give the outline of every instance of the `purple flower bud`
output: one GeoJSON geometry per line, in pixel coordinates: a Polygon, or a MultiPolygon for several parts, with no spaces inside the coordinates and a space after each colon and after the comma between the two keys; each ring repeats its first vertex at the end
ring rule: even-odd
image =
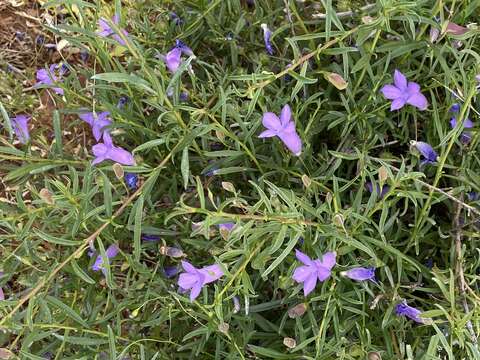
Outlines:
{"type": "Polygon", "coordinates": [[[239,298],[236,296],[235,296],[231,299],[233,300],[234,308],[233,313],[235,314],[239,312],[241,308],[239,298]]]}
{"type": "Polygon", "coordinates": [[[398,316],[404,316],[418,323],[425,323],[425,319],[420,318],[421,311],[415,308],[408,305],[404,299],[402,302],[396,305],[395,310],[395,311],[398,316]]]}
{"type": "Polygon", "coordinates": [[[430,144],[424,142],[412,141],[411,142],[411,143],[420,153],[424,158],[424,159],[421,164],[423,165],[424,164],[429,163],[431,164],[436,163],[438,155],[435,151],[430,144]]]}
{"type": "Polygon", "coordinates": [[[167,266],[163,268],[164,274],[167,278],[171,278],[173,277],[177,274],[179,270],[177,266],[167,266]]]}
{"type": "Polygon", "coordinates": [[[180,249],[175,247],[161,246],[159,251],[161,255],[168,256],[174,258],[179,258],[184,256],[185,255],[183,251],[180,249]]]}
{"type": "Polygon", "coordinates": [[[35,43],[36,41],[36,44],[40,46],[44,44],[45,40],[45,37],[42,35],[38,35],[36,38],[35,43]]]}
{"type": "Polygon", "coordinates": [[[263,23],[261,26],[263,30],[264,36],[264,41],[266,50],[269,55],[273,55],[274,54],[274,50],[271,43],[271,35],[272,33],[270,29],[268,28],[267,24],[263,23]]]}
{"type": "Polygon", "coordinates": [[[137,184],[138,180],[138,176],[136,174],[132,173],[125,173],[124,178],[128,188],[131,190],[136,190],[138,186],[137,184]]]}
{"type": "Polygon", "coordinates": [[[341,273],[341,276],[342,275],[349,278],[353,280],[360,281],[370,280],[375,281],[375,268],[373,267],[366,268],[360,267],[356,268],[354,268],[347,271],[341,273]]]}
{"type": "Polygon", "coordinates": [[[183,22],[183,21],[175,12],[171,12],[170,14],[170,18],[177,26],[182,24],[183,22]]]}
{"type": "Polygon", "coordinates": [[[181,92],[179,97],[180,101],[184,102],[188,101],[189,97],[189,94],[186,92],[181,92]]]}
{"type": "Polygon", "coordinates": [[[141,237],[142,240],[145,241],[153,242],[158,241],[161,239],[159,235],[147,234],[142,234],[141,237]]]}
{"type": "MultiPolygon", "coordinates": [[[[381,187],[380,188],[380,184],[377,183],[375,189],[376,187],[376,192],[380,199],[382,199],[386,193],[387,194],[389,192],[390,188],[388,185],[384,185],[381,187]]],[[[368,180],[365,184],[365,188],[371,193],[373,192],[373,186],[371,182],[369,181],[368,180]]]]}
{"type": "Polygon", "coordinates": [[[458,113],[459,112],[461,107],[458,103],[455,103],[451,106],[450,111],[456,113],[458,113]]]}

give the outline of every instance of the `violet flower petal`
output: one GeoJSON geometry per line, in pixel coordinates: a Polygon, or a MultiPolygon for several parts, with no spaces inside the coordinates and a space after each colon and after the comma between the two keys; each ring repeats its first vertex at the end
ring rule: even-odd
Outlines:
{"type": "Polygon", "coordinates": [[[371,280],[375,280],[375,268],[371,267],[367,268],[361,267],[357,267],[344,272],[342,272],[342,275],[347,277],[353,280],[360,281],[371,280]]]}
{"type": "Polygon", "coordinates": [[[172,49],[172,50],[168,52],[164,59],[166,65],[169,71],[172,73],[176,72],[179,67],[181,63],[181,56],[182,52],[181,49],[175,48],[172,49]]]}
{"type": "Polygon", "coordinates": [[[437,160],[438,155],[430,144],[424,142],[414,141],[413,140],[413,144],[420,153],[425,159],[425,162],[430,163],[435,163],[437,160]]]}
{"type": "Polygon", "coordinates": [[[24,115],[19,115],[15,117],[10,119],[12,124],[12,127],[18,139],[22,144],[26,144],[29,141],[30,137],[28,126],[28,122],[32,119],[28,116],[24,115]]]}
{"type": "Polygon", "coordinates": [[[271,31],[268,27],[267,24],[264,23],[260,25],[263,30],[264,39],[265,47],[266,50],[269,55],[273,55],[274,53],[274,51],[271,42],[271,36],[272,32],[271,31]]]}
{"type": "MultiPolygon", "coordinates": [[[[119,252],[119,248],[117,244],[112,244],[106,249],[105,253],[107,260],[114,258],[118,253],[119,252]]],[[[93,263],[92,269],[93,271],[97,271],[101,270],[104,271],[103,259],[101,254],[97,256],[97,257],[94,264],[93,263]]]]}
{"type": "Polygon", "coordinates": [[[399,316],[404,316],[418,323],[425,323],[425,320],[420,317],[421,311],[415,308],[408,305],[404,299],[402,302],[396,305],[395,310],[396,314],[399,316]]]}

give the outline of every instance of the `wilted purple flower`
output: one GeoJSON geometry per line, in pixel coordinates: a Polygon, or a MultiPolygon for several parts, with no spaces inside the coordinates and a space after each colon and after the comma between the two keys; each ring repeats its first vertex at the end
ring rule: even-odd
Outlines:
{"type": "Polygon", "coordinates": [[[175,247],[163,246],[161,246],[159,250],[160,254],[166,256],[172,257],[173,258],[177,258],[182,257],[185,255],[183,251],[179,248],[175,247]]]}
{"type": "Polygon", "coordinates": [[[18,139],[22,144],[26,144],[29,141],[30,137],[28,126],[28,122],[32,119],[28,116],[24,115],[19,115],[15,117],[10,119],[12,124],[12,127],[18,139]]]}
{"type": "Polygon", "coordinates": [[[106,127],[112,124],[112,122],[110,119],[110,112],[106,111],[105,112],[97,113],[92,112],[90,113],[84,113],[79,115],[80,118],[91,126],[94,137],[97,141],[97,142],[101,140],[102,135],[108,134],[106,127]]]}
{"type": "Polygon", "coordinates": [[[166,277],[169,278],[173,277],[177,274],[179,270],[177,266],[165,266],[163,270],[166,277]]]}
{"type": "MultiPolygon", "coordinates": [[[[100,29],[96,34],[101,37],[108,37],[112,36],[112,38],[118,42],[121,45],[125,46],[126,42],[124,41],[120,35],[116,34],[114,30],[110,25],[108,20],[104,18],[100,18],[98,22],[100,29]]],[[[118,25],[120,20],[118,15],[114,15],[111,21],[116,25],[118,25]]],[[[126,38],[129,35],[127,31],[123,29],[119,29],[126,38]]]]}
{"type": "Polygon", "coordinates": [[[142,234],[141,237],[142,240],[145,241],[150,241],[152,242],[161,240],[159,235],[149,234],[142,234]]]}
{"type": "Polygon", "coordinates": [[[241,307],[240,304],[239,298],[236,296],[235,296],[231,299],[233,300],[234,308],[233,312],[234,314],[239,312],[241,307]]]}
{"type": "Polygon", "coordinates": [[[180,66],[182,60],[181,58],[182,54],[189,56],[193,55],[193,50],[180,40],[176,40],[175,47],[170,50],[165,56],[161,55],[160,57],[165,63],[170,72],[175,73],[180,66]]]}
{"type": "Polygon", "coordinates": [[[429,35],[430,41],[431,43],[435,43],[437,41],[440,34],[440,30],[436,27],[432,26],[430,28],[429,35]]]}
{"type": "Polygon", "coordinates": [[[117,108],[120,109],[121,109],[128,103],[129,99],[127,96],[121,96],[118,101],[117,104],[117,108]]]}
{"type": "Polygon", "coordinates": [[[268,54],[272,55],[274,54],[274,50],[271,43],[271,36],[272,32],[271,31],[265,23],[263,23],[262,22],[261,27],[263,30],[264,41],[266,50],[268,54]]]}
{"type": "Polygon", "coordinates": [[[304,295],[307,296],[315,287],[318,279],[321,283],[330,277],[332,268],[336,265],[336,252],[328,252],[323,255],[321,261],[320,259],[312,260],[305,254],[298,250],[296,250],[296,258],[305,265],[296,268],[292,277],[297,283],[304,283],[303,285],[304,295]]]}
{"type": "Polygon", "coordinates": [[[84,50],[80,52],[80,58],[83,62],[87,62],[89,58],[89,52],[86,50],[84,50]]]}
{"type": "Polygon", "coordinates": [[[125,173],[124,178],[128,188],[131,190],[136,190],[138,186],[137,184],[138,180],[138,176],[136,174],[132,173],[125,173]]]}
{"type": "MultiPolygon", "coordinates": [[[[47,69],[41,69],[37,70],[36,77],[37,81],[36,85],[53,85],[57,82],[62,82],[62,76],[66,73],[66,68],[60,64],[53,64],[47,69]]],[[[54,92],[60,95],[64,95],[64,89],[57,87],[52,87],[54,92]]]]}
{"type": "Polygon", "coordinates": [[[398,316],[404,316],[418,323],[425,323],[425,319],[420,318],[421,311],[415,308],[408,305],[404,299],[403,301],[396,305],[395,310],[395,311],[398,316]]]}
{"type": "MultiPolygon", "coordinates": [[[[118,253],[119,252],[119,248],[117,244],[112,244],[106,249],[105,253],[107,260],[114,258],[118,253]]],[[[102,270],[105,274],[105,269],[103,263],[103,259],[101,255],[101,254],[97,256],[97,257],[94,264],[93,263],[92,269],[93,271],[97,271],[102,270]]]]}
{"type": "Polygon", "coordinates": [[[180,25],[184,22],[183,21],[175,12],[171,12],[170,14],[170,18],[175,24],[176,25],[180,25]]]}
{"type": "Polygon", "coordinates": [[[468,28],[461,26],[455,23],[449,21],[445,32],[448,34],[458,35],[462,35],[468,32],[468,28]]]}
{"type": "Polygon", "coordinates": [[[222,230],[226,231],[230,231],[235,227],[235,223],[229,222],[225,223],[222,223],[218,224],[219,230],[222,231],[222,230]]]}
{"type": "Polygon", "coordinates": [[[366,268],[362,267],[357,267],[341,273],[341,275],[349,278],[353,280],[360,281],[370,280],[375,281],[375,268],[373,267],[366,268]]]}
{"type": "Polygon", "coordinates": [[[420,86],[414,82],[408,82],[406,78],[399,70],[395,70],[394,75],[394,85],[386,85],[382,87],[381,91],[384,97],[392,101],[390,111],[401,109],[406,103],[414,106],[421,110],[425,110],[428,106],[428,102],[425,96],[420,91],[420,86]]]}
{"type": "Polygon", "coordinates": [[[263,115],[262,123],[267,129],[257,137],[262,138],[277,136],[294,155],[299,156],[302,150],[302,142],[295,128],[295,124],[293,120],[291,110],[288,104],[281,109],[280,120],[277,115],[271,112],[268,112],[263,115]]]}
{"type": "Polygon", "coordinates": [[[456,113],[458,113],[459,112],[461,107],[458,103],[455,103],[451,106],[450,111],[456,113]]]}
{"type": "MultiPolygon", "coordinates": [[[[378,195],[381,200],[384,196],[386,194],[389,192],[390,188],[388,185],[384,185],[381,187],[380,188],[380,184],[377,183],[375,188],[378,195]]],[[[365,187],[371,194],[373,191],[373,187],[372,182],[369,181],[365,183],[365,187]]]]}
{"type": "Polygon", "coordinates": [[[437,160],[438,155],[435,151],[430,144],[424,142],[412,141],[411,140],[411,144],[416,147],[416,148],[424,158],[424,160],[420,163],[423,164],[421,165],[430,163],[431,164],[435,163],[437,160]]]}
{"type": "Polygon", "coordinates": [[[114,146],[109,135],[107,138],[104,134],[104,143],[98,143],[92,147],[92,151],[95,157],[92,163],[94,165],[106,160],[111,160],[118,163],[125,165],[135,165],[135,161],[132,154],[126,150],[120,147],[114,146]]]}
{"type": "Polygon", "coordinates": [[[38,35],[35,40],[36,44],[39,45],[43,45],[45,41],[45,37],[42,35],[38,35]]]}
{"type": "Polygon", "coordinates": [[[467,192],[467,194],[466,194],[469,201],[475,201],[480,200],[480,194],[477,192],[467,192]]]}
{"type": "Polygon", "coordinates": [[[224,274],[220,266],[216,264],[208,266],[198,269],[188,262],[182,260],[182,266],[185,272],[180,275],[178,282],[179,287],[184,291],[186,290],[190,290],[190,299],[192,302],[197,298],[201,291],[202,287],[209,283],[213,282],[219,279],[224,274]]]}
{"type": "MultiPolygon", "coordinates": [[[[465,144],[469,142],[471,139],[471,132],[467,131],[463,131],[460,137],[461,142],[465,144]]],[[[464,128],[468,129],[474,127],[474,123],[468,118],[464,120],[463,124],[464,128]]],[[[451,117],[450,124],[451,128],[455,128],[457,124],[457,120],[455,117],[451,117]]]]}

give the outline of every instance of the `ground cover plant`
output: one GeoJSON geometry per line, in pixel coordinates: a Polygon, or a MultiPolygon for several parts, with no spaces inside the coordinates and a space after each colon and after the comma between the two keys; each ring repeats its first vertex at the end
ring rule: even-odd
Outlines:
{"type": "Polygon", "coordinates": [[[480,81],[479,28],[480,3],[476,0],[295,1],[291,0],[99,1],[73,0],[29,1],[0,1],[0,175],[0,359],[480,359],[477,338],[480,332],[478,275],[480,267],[478,245],[480,201],[478,114],[480,81]]]}

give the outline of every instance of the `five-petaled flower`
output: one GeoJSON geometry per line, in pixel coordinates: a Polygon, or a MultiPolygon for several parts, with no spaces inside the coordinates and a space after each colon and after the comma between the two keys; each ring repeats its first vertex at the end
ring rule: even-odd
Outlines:
{"type": "Polygon", "coordinates": [[[288,104],[281,109],[280,120],[277,115],[271,112],[268,112],[263,115],[262,123],[267,129],[258,136],[260,138],[264,138],[277,136],[294,155],[299,156],[302,150],[302,142],[295,128],[295,124],[293,120],[291,110],[288,104]]]}
{"type": "Polygon", "coordinates": [[[375,268],[373,267],[363,268],[365,267],[356,267],[358,268],[353,268],[347,271],[341,272],[341,275],[353,280],[360,281],[364,281],[368,280],[375,281],[375,268]]]}
{"type": "MultiPolygon", "coordinates": [[[[119,250],[119,248],[117,244],[111,244],[105,251],[105,256],[107,261],[108,261],[113,258],[118,254],[119,250]]],[[[101,254],[99,254],[96,259],[93,265],[92,264],[92,269],[93,271],[97,271],[101,270],[105,275],[105,269],[103,261],[103,258],[101,254]]]]}
{"type": "Polygon", "coordinates": [[[173,73],[177,71],[180,66],[182,60],[181,58],[182,54],[189,56],[193,55],[193,50],[180,40],[176,40],[176,45],[165,55],[167,56],[160,55],[160,57],[165,63],[169,71],[173,73]]]}
{"type": "MultiPolygon", "coordinates": [[[[53,85],[58,82],[62,82],[62,77],[66,72],[66,67],[60,64],[53,64],[47,69],[41,69],[37,70],[36,77],[37,81],[36,85],[53,85]]],[[[54,92],[59,95],[64,95],[64,90],[59,87],[52,87],[54,92]]]]}
{"type": "Polygon", "coordinates": [[[431,145],[425,142],[415,141],[411,141],[411,143],[420,153],[424,158],[424,160],[422,160],[421,165],[427,164],[431,164],[436,163],[438,156],[438,155],[431,145]]]}
{"type": "Polygon", "coordinates": [[[105,142],[96,144],[92,147],[92,151],[95,157],[96,158],[92,161],[92,165],[97,164],[106,160],[111,160],[115,162],[119,163],[123,165],[135,165],[135,160],[132,154],[126,150],[120,147],[114,146],[110,137],[104,135],[103,141],[105,142]]]}
{"type": "Polygon", "coordinates": [[[385,98],[392,100],[390,111],[401,109],[406,103],[416,107],[421,110],[425,110],[428,106],[428,102],[425,96],[421,93],[419,84],[412,82],[408,82],[406,78],[399,70],[395,70],[394,75],[394,85],[386,85],[381,88],[381,91],[385,98]]]}
{"type": "Polygon", "coordinates": [[[25,144],[29,141],[30,137],[28,126],[28,123],[30,119],[30,117],[25,115],[19,115],[15,117],[10,119],[11,121],[12,127],[20,143],[25,144]]]}
{"type": "Polygon", "coordinates": [[[332,268],[336,265],[336,252],[328,252],[323,255],[321,259],[312,260],[305,254],[298,250],[296,250],[296,258],[305,265],[296,268],[292,277],[296,282],[303,283],[304,296],[306,296],[313,291],[318,279],[321,283],[330,277],[332,268]]]}
{"type": "Polygon", "coordinates": [[[80,114],[79,117],[84,121],[89,124],[92,130],[94,137],[97,142],[104,136],[109,136],[109,131],[105,128],[113,123],[110,119],[110,112],[106,111],[105,112],[95,113],[93,112],[80,114]]]}
{"type": "Polygon", "coordinates": [[[403,301],[401,302],[395,306],[395,311],[398,316],[404,316],[418,323],[426,323],[426,319],[424,319],[420,317],[421,311],[415,308],[408,305],[405,300],[401,300],[403,301]]]}
{"type": "Polygon", "coordinates": [[[190,290],[190,300],[193,302],[199,295],[202,288],[207,284],[213,282],[217,280],[224,275],[223,271],[220,266],[216,264],[208,266],[198,269],[188,262],[182,260],[182,266],[185,271],[184,273],[180,274],[178,284],[181,290],[184,291],[190,290]]]}
{"type": "Polygon", "coordinates": [[[263,31],[263,35],[264,39],[265,47],[266,50],[269,55],[273,55],[274,54],[274,50],[271,43],[271,36],[272,32],[271,31],[265,23],[263,23],[262,22],[261,27],[263,31]]]}
{"type": "MultiPolygon", "coordinates": [[[[100,18],[98,21],[98,26],[99,24],[100,29],[96,34],[101,37],[108,37],[112,36],[113,39],[117,41],[120,45],[124,46],[127,44],[126,43],[122,37],[118,34],[115,31],[111,26],[108,20],[104,18],[100,18]]],[[[119,25],[120,19],[118,15],[114,15],[112,18],[111,22],[116,25],[119,25]]],[[[129,35],[127,31],[123,29],[120,29],[121,33],[126,37],[129,35]]]]}

